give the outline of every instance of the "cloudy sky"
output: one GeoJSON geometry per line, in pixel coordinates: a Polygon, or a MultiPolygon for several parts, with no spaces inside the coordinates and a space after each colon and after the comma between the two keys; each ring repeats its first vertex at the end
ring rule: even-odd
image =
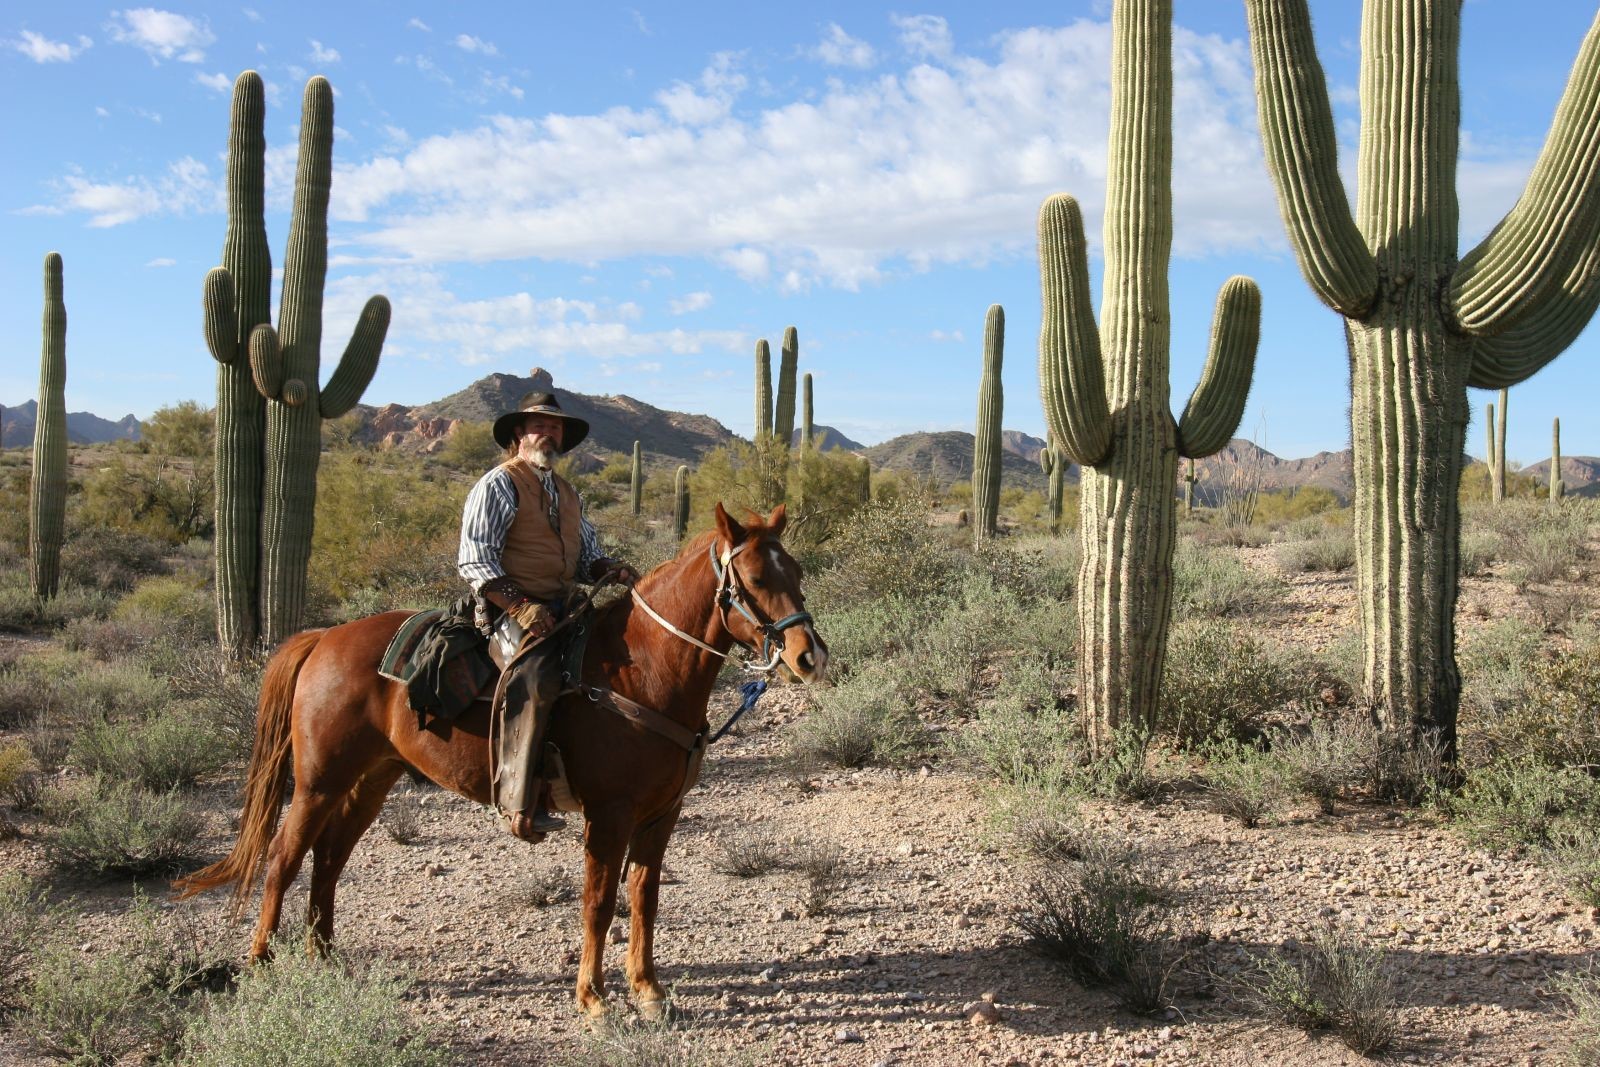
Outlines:
{"type": "MultiPolygon", "coordinates": [[[[387,293],[396,315],[367,403],[425,403],[491,372],[547,367],[564,389],[632,395],[662,407],[708,413],[748,435],[754,342],[799,328],[802,368],[815,374],[817,419],[869,444],[910,430],[972,427],[986,307],[1007,309],[1006,426],[1043,436],[1036,372],[1039,291],[1033,230],[1040,201],[1056,190],[1078,195],[1098,246],[1109,100],[1107,3],[784,4],[274,3],[124,8],[71,1],[11,6],[0,18],[1,137],[0,404],[36,395],[42,256],[63,253],[70,321],[68,407],[115,418],[187,399],[212,403],[215,374],[200,333],[200,281],[220,256],[229,91],[240,70],[257,69],[268,85],[268,231],[281,264],[293,174],[300,93],[308,75],[326,74],[338,95],[324,380],[368,294],[387,293]]],[[[1264,324],[1256,381],[1241,433],[1285,457],[1346,446],[1348,391],[1340,321],[1311,297],[1289,254],[1261,158],[1241,3],[1177,2],[1172,404],[1180,409],[1203,362],[1215,292],[1229,274],[1251,274],[1264,290],[1264,324]]],[[[1518,1],[1467,0],[1463,44],[1462,249],[1469,247],[1514,203],[1546,131],[1580,38],[1596,15],[1593,0],[1518,1]]],[[[1592,327],[1564,357],[1512,394],[1510,454],[1525,463],[1548,454],[1550,417],[1562,417],[1568,454],[1600,454],[1600,329],[1592,327]]],[[[1354,0],[1313,0],[1319,44],[1342,125],[1346,173],[1354,161],[1358,11],[1354,0]]]]}

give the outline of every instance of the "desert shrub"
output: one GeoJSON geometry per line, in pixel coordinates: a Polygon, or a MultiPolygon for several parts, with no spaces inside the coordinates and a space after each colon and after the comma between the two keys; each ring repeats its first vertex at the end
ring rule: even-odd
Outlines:
{"type": "Polygon", "coordinates": [[[1138,802],[1153,800],[1167,792],[1171,783],[1153,761],[1148,738],[1136,724],[1126,724],[1117,731],[1109,750],[1084,762],[1073,777],[1069,788],[1080,794],[1103,799],[1138,802]]]}
{"type": "Polygon", "coordinates": [[[1175,613],[1178,618],[1239,616],[1254,613],[1270,605],[1277,597],[1282,587],[1281,581],[1244,565],[1233,552],[1223,549],[1208,548],[1191,542],[1180,542],[1174,554],[1173,579],[1175,613]]]}
{"type": "Polygon", "coordinates": [[[785,535],[786,540],[796,545],[819,544],[827,541],[864,506],[860,498],[861,460],[847,450],[794,450],[789,479],[789,531],[785,535]]]}
{"type": "Polygon", "coordinates": [[[0,875],[0,1018],[19,1007],[29,971],[31,958],[38,947],[48,939],[63,920],[63,911],[47,902],[43,887],[24,875],[14,871],[0,875]]]}
{"type": "Polygon", "coordinates": [[[1336,494],[1328,489],[1315,486],[1297,486],[1286,489],[1259,493],[1255,502],[1253,521],[1259,524],[1278,525],[1300,522],[1315,521],[1325,525],[1348,521],[1349,513],[1336,494]]]}
{"type": "Polygon", "coordinates": [[[821,631],[829,646],[829,677],[837,683],[873,662],[894,658],[913,650],[921,638],[930,610],[935,607],[943,610],[944,604],[925,601],[912,601],[900,598],[886,598],[879,600],[868,600],[822,614],[810,603],[807,607],[817,614],[821,631]]]}
{"type": "Polygon", "coordinates": [[[928,505],[918,498],[903,498],[869,505],[843,523],[825,547],[827,555],[818,559],[823,565],[806,586],[814,611],[831,612],[867,601],[898,599],[913,602],[941,598],[960,567],[960,557],[928,524],[928,505]]]}
{"type": "Polygon", "coordinates": [[[1255,746],[1228,739],[1210,744],[1205,749],[1206,764],[1204,774],[1206,795],[1214,810],[1248,828],[1252,828],[1271,818],[1281,807],[1287,792],[1280,766],[1267,754],[1255,746]]]}
{"type": "Polygon", "coordinates": [[[1574,897],[1593,908],[1600,908],[1600,835],[1590,825],[1571,826],[1554,844],[1545,849],[1541,857],[1542,862],[1558,874],[1574,897]]]}
{"type": "Polygon", "coordinates": [[[801,875],[801,910],[808,916],[818,916],[832,913],[836,910],[839,895],[848,883],[849,865],[843,850],[832,842],[802,841],[791,850],[785,866],[801,875]]]}
{"type": "Polygon", "coordinates": [[[907,758],[924,744],[924,732],[888,667],[875,664],[839,684],[817,692],[816,706],[789,731],[789,750],[791,758],[802,764],[821,762],[856,768],[868,763],[893,763],[907,758]]]}
{"type": "Polygon", "coordinates": [[[1372,796],[1377,800],[1416,807],[1438,801],[1444,786],[1454,775],[1447,769],[1442,746],[1436,734],[1426,733],[1414,736],[1406,729],[1386,729],[1376,727],[1363,735],[1367,742],[1362,758],[1362,772],[1372,796]]]}
{"type": "Polygon", "coordinates": [[[242,1067],[344,1065],[351,1067],[419,1067],[451,1061],[429,1030],[412,1020],[404,1002],[407,982],[384,965],[337,955],[331,958],[309,957],[296,946],[281,943],[271,966],[254,967],[241,974],[234,993],[209,996],[182,1038],[182,1062],[189,1064],[226,1064],[242,1067]]]}
{"type": "Polygon", "coordinates": [[[61,559],[62,584],[106,592],[122,593],[131,589],[143,578],[167,572],[166,556],[170,547],[160,539],[113,528],[70,529],[63,545],[61,559]]]}
{"type": "Polygon", "coordinates": [[[436,456],[437,461],[474,479],[480,476],[504,460],[504,452],[493,439],[492,422],[461,422],[445,440],[444,446],[436,456]]]}
{"type": "Polygon", "coordinates": [[[1458,795],[1450,799],[1449,809],[1462,833],[1473,843],[1492,850],[1507,850],[1526,845],[1550,848],[1569,841],[1600,816],[1600,781],[1572,768],[1552,768],[1527,760],[1508,760],[1473,770],[1458,795]]]}
{"type": "Polygon", "coordinates": [[[155,794],[129,783],[90,779],[74,785],[60,787],[46,799],[46,811],[57,828],[50,846],[58,862],[64,867],[94,875],[126,874],[137,875],[172,873],[195,856],[205,822],[177,793],[155,794]]]}
{"type": "Polygon", "coordinates": [[[389,837],[398,844],[407,846],[418,843],[423,837],[420,797],[415,791],[408,788],[397,791],[386,799],[381,816],[381,822],[389,837]]]}
{"type": "Polygon", "coordinates": [[[780,442],[774,437],[765,437],[753,443],[736,440],[707,452],[690,475],[691,533],[711,528],[716,503],[721,502],[730,515],[739,519],[747,509],[764,515],[788,497],[791,478],[791,452],[787,442],[780,442]]]}
{"type": "Polygon", "coordinates": [[[32,976],[23,995],[24,1006],[17,1019],[18,1030],[44,1050],[75,1063],[111,1063],[132,1052],[149,1047],[176,1032],[175,1007],[169,995],[149,981],[141,960],[110,946],[87,956],[72,945],[58,942],[45,946],[32,960],[32,976]]]}
{"type": "Polygon", "coordinates": [[[573,876],[565,868],[557,866],[535,867],[523,873],[511,883],[506,898],[508,906],[514,910],[526,907],[543,908],[574,899],[577,893],[573,876]]]}
{"type": "Polygon", "coordinates": [[[162,634],[168,641],[180,641],[192,645],[202,644],[214,635],[216,610],[213,596],[206,590],[204,578],[173,576],[150,577],[141,581],[118,603],[112,614],[113,620],[159,626],[162,634]]]}
{"type": "Polygon", "coordinates": [[[1311,669],[1288,652],[1271,646],[1241,629],[1223,622],[1209,620],[1176,624],[1169,639],[1157,729],[1181,747],[1193,747],[1217,736],[1245,740],[1258,736],[1270,714],[1284,704],[1309,695],[1311,669]]]}
{"type": "Polygon", "coordinates": [[[1329,529],[1322,534],[1308,539],[1291,541],[1276,546],[1274,552],[1277,565],[1283,572],[1291,574],[1310,572],[1337,572],[1351,569],[1355,563],[1354,541],[1350,531],[1329,529]]]}
{"type": "Polygon", "coordinates": [[[637,1018],[630,1018],[611,1023],[585,1036],[580,1050],[558,1061],[560,1067],[751,1067],[756,1063],[770,1062],[770,1058],[758,1054],[736,1055],[723,1048],[711,1048],[699,1040],[680,1022],[658,1022],[637,1018]]]}
{"type": "Polygon", "coordinates": [[[1484,575],[1503,552],[1503,539],[1496,531],[1473,524],[1463,523],[1458,545],[1460,573],[1464,576],[1475,577],[1484,575]]]}
{"type": "Polygon", "coordinates": [[[115,601],[106,591],[63,580],[56,597],[46,600],[34,597],[31,591],[26,566],[0,572],[0,629],[18,631],[37,631],[58,629],[74,619],[105,617],[115,601]]]}
{"type": "Polygon", "coordinates": [[[1283,771],[1285,783],[1289,789],[1315,801],[1323,814],[1333,814],[1335,801],[1361,780],[1363,752],[1370,746],[1371,726],[1353,721],[1316,719],[1305,730],[1289,734],[1279,734],[1273,738],[1271,754],[1283,771]]]}
{"type": "Polygon", "coordinates": [[[1079,546],[1076,538],[1035,537],[988,538],[974,549],[972,559],[978,571],[987,575],[995,586],[1008,592],[1019,602],[1045,600],[1070,602],[1077,580],[1079,561],[1079,546]]]}
{"type": "Polygon", "coordinates": [[[141,666],[127,660],[99,663],[89,656],[52,650],[22,656],[0,675],[0,725],[19,725],[53,713],[60,723],[76,723],[118,714],[146,716],[163,707],[170,696],[167,686],[141,666]]]}
{"type": "Polygon", "coordinates": [[[84,652],[100,660],[132,658],[157,640],[162,632],[160,622],[147,618],[127,621],[111,618],[90,618],[70,619],[62,629],[59,639],[60,646],[71,652],[84,652]]]}
{"type": "Polygon", "coordinates": [[[1056,792],[1044,791],[1030,787],[1003,791],[991,817],[1006,850],[1024,858],[1046,863],[1076,861],[1083,859],[1082,844],[1091,833],[1085,825],[1078,798],[1056,792]]]}
{"type": "Polygon", "coordinates": [[[231,754],[227,742],[208,721],[189,711],[167,710],[143,720],[118,719],[89,722],[71,743],[70,756],[75,768],[114,781],[132,782],[156,793],[189,786],[221,769],[231,754]]]}
{"type": "Polygon", "coordinates": [[[1107,987],[1129,1008],[1142,1011],[1164,1006],[1166,980],[1172,965],[1157,934],[1176,896],[1156,867],[1146,860],[1134,842],[1098,831],[1059,845],[1060,858],[1034,866],[1028,873],[1023,890],[1024,909],[1014,920],[1036,949],[1086,987],[1107,987]]]}
{"type": "Polygon", "coordinates": [[[1600,1061],[1600,975],[1592,968],[1567,974],[1558,982],[1558,990],[1570,1002],[1564,1039],[1559,1050],[1561,1062],[1569,1067],[1586,1067],[1600,1061]]]}
{"type": "Polygon", "coordinates": [[[1244,979],[1244,999],[1273,1019],[1305,1030],[1334,1029],[1349,1048],[1363,1055],[1380,1052],[1394,1042],[1399,1028],[1399,996],[1394,980],[1385,969],[1380,952],[1331,927],[1319,930],[1309,944],[1296,946],[1296,951],[1260,958],[1257,968],[1244,979]]]}
{"type": "Polygon", "coordinates": [[[1463,680],[1460,714],[1461,747],[1475,764],[1495,760],[1506,746],[1517,744],[1516,730],[1503,727],[1504,721],[1526,702],[1531,666],[1540,655],[1545,639],[1538,629],[1519,619],[1505,619],[1463,636],[1458,654],[1458,665],[1463,680]]]}
{"type": "Polygon", "coordinates": [[[736,830],[718,837],[711,863],[712,870],[741,879],[758,877],[783,869],[790,860],[789,850],[781,840],[769,831],[757,829],[736,830]]]}
{"type": "Polygon", "coordinates": [[[1510,501],[1495,510],[1494,524],[1503,537],[1507,577],[1519,585],[1545,583],[1568,578],[1586,559],[1588,534],[1595,512],[1588,502],[1576,501],[1554,509],[1542,501],[1525,501],[1510,501]]]}
{"type": "Polygon", "coordinates": [[[1075,710],[1068,705],[1067,695],[1075,681],[1035,657],[1008,671],[994,700],[980,711],[976,725],[958,735],[957,746],[988,773],[1009,784],[1061,784],[1070,780],[1085,760],[1084,736],[1075,710]]]}
{"type": "Polygon", "coordinates": [[[211,644],[202,654],[192,655],[169,669],[167,677],[176,710],[182,710],[204,718],[225,746],[229,758],[248,757],[253,743],[261,676],[265,660],[262,656],[233,660],[211,644]]]}

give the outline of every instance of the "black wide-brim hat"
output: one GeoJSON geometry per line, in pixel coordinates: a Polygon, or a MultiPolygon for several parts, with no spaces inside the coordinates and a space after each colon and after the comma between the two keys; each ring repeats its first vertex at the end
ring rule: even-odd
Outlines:
{"type": "Polygon", "coordinates": [[[531,414],[542,414],[558,418],[566,424],[563,433],[561,453],[569,452],[587,436],[590,427],[586,420],[563,412],[553,394],[535,392],[523,397],[517,409],[499,416],[493,425],[493,438],[501,448],[507,448],[512,444],[514,430],[524,417],[531,414]]]}

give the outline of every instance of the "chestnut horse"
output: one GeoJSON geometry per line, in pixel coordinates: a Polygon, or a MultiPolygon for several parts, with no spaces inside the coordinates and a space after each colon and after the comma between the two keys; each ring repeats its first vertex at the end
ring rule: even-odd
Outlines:
{"type": "MultiPolygon", "coordinates": [[[[664,1014],[666,994],[655,973],[652,940],[663,854],[680,812],[690,762],[681,736],[706,736],[708,700],[724,657],[735,642],[761,652],[808,684],[823,677],[828,652],[803,609],[799,566],[780,544],[786,510],[739,525],[718,504],[715,527],[642,579],[633,594],[595,612],[583,667],[584,692],[563,697],[551,717],[548,735],[562,753],[568,780],[583,813],[586,863],[582,900],[583,946],[576,987],[577,1007],[592,1017],[606,1012],[602,959],[625,859],[630,863],[631,925],[625,969],[636,1005],[649,1017],[664,1014]],[[655,709],[674,723],[679,743],[587,698],[606,688],[622,699],[616,703],[655,709]]],[[[285,894],[309,848],[313,855],[309,897],[310,938],[322,946],[332,941],[335,884],[355,845],[377,816],[391,787],[408,769],[479,803],[490,804],[489,713],[481,702],[450,724],[419,730],[404,685],[378,675],[379,659],[408,613],[390,612],[330,628],[299,633],[284,642],[266,666],[238,838],[227,858],[174,883],[183,896],[231,884],[237,913],[264,870],[266,883],[250,956],[266,958],[285,894]],[[278,825],[292,762],[293,801],[278,825]]]]}

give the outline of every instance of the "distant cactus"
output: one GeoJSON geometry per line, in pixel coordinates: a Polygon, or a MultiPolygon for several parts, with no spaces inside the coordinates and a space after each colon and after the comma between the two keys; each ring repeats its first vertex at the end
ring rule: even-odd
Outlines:
{"type": "Polygon", "coordinates": [[[1197,480],[1196,473],[1196,460],[1192,457],[1186,457],[1186,473],[1184,478],[1185,488],[1184,498],[1185,502],[1185,516],[1192,516],[1194,507],[1194,488],[1197,480]]]}
{"type": "Polygon", "coordinates": [[[1354,211],[1338,165],[1338,134],[1305,0],[1246,0],[1262,142],[1290,242],[1312,291],[1341,317],[1350,374],[1356,580],[1365,672],[1359,698],[1382,726],[1453,760],[1462,681],[1455,655],[1460,545],[1459,493],[1470,387],[1503,389],[1525,380],[1571,345],[1600,305],[1600,177],[1595,147],[1600,131],[1600,18],[1585,35],[1540,155],[1515,205],[1474,249],[1461,253],[1457,178],[1461,108],[1459,54],[1462,5],[1431,0],[1366,0],[1361,21],[1360,81],[1362,100],[1354,211]]]}
{"type": "Polygon", "coordinates": [[[753,440],[758,444],[773,433],[773,407],[771,357],[768,343],[764,338],[756,342],[755,357],[755,426],[753,440]]]}
{"type": "Polygon", "coordinates": [[[374,295],[364,307],[345,353],[326,386],[319,387],[323,294],[327,264],[327,212],[332,173],[333,92],[326,78],[311,78],[304,91],[299,155],[277,330],[264,319],[261,286],[271,284],[264,225],[251,215],[260,213],[264,146],[259,76],[247,71],[236,83],[229,170],[230,225],[223,266],[210,272],[205,285],[206,337],[220,364],[218,394],[218,529],[229,526],[230,552],[218,551],[219,636],[229,651],[241,652],[256,639],[271,646],[298,629],[301,622],[313,527],[322,420],[340,417],[353,407],[375,372],[391,314],[388,299],[374,295]],[[259,585],[252,606],[241,602],[250,538],[241,528],[251,509],[238,496],[248,493],[260,465],[259,585]],[[247,353],[250,381],[265,401],[264,454],[247,422],[256,418],[253,402],[245,402],[241,355],[247,353]],[[244,616],[254,614],[254,635],[244,616]]]}
{"type": "Polygon", "coordinates": [[[1001,482],[1003,391],[1001,376],[1004,340],[1004,311],[998,303],[988,309],[985,325],[982,372],[979,392],[972,481],[974,512],[974,535],[977,540],[993,537],[997,528],[1001,482]]]}
{"type": "Polygon", "coordinates": [[[67,318],[64,301],[63,261],[59,253],[51,252],[44,258],[44,303],[39,388],[33,446],[33,468],[30,496],[30,579],[33,596],[52,599],[58,591],[60,557],[64,535],[64,518],[67,489],[67,438],[65,400],[67,318]]]}
{"type": "Polygon", "coordinates": [[[1167,272],[1172,235],[1171,150],[1172,117],[1171,0],[1119,0],[1113,5],[1111,123],[1104,232],[1104,293],[1098,330],[1090,301],[1087,253],[1080,210],[1071,196],[1047,199],[1039,216],[1039,250],[1044,303],[1039,366],[1045,412],[1060,449],[1082,467],[1079,492],[1082,551],[1077,601],[1082,646],[1095,652],[1079,659],[1079,700],[1086,733],[1094,751],[1107,751],[1124,725],[1148,737],[1158,710],[1171,601],[1178,455],[1201,458],[1223,449],[1237,427],[1248,393],[1259,332],[1260,294],[1249,278],[1230,278],[1219,293],[1208,361],[1181,419],[1175,424],[1169,409],[1169,309],[1167,272]]]}
{"type": "Polygon", "coordinates": [[[860,477],[858,493],[858,501],[863,504],[870,502],[871,498],[871,480],[872,470],[870,461],[863,457],[860,466],[860,477]]]}
{"type": "Polygon", "coordinates": [[[798,358],[798,337],[796,328],[792,326],[786,328],[783,339],[777,394],[773,424],[773,436],[787,448],[792,443],[795,425],[796,382],[798,358]]]}
{"type": "Polygon", "coordinates": [[[1052,534],[1060,534],[1064,512],[1065,476],[1068,463],[1065,457],[1059,454],[1052,439],[1040,453],[1040,463],[1047,480],[1047,516],[1052,534]]]}
{"type": "Polygon", "coordinates": [[[1507,482],[1506,445],[1508,402],[1508,389],[1500,389],[1498,411],[1495,404],[1487,404],[1487,431],[1489,435],[1489,451],[1488,462],[1490,478],[1491,499],[1493,503],[1500,503],[1506,498],[1507,482]]]}
{"type": "Polygon", "coordinates": [[[631,472],[631,499],[632,513],[636,516],[641,513],[643,484],[642,453],[640,441],[636,440],[633,445],[631,472]]]}
{"type": "Polygon", "coordinates": [[[803,451],[810,451],[814,446],[813,401],[813,381],[812,374],[808,372],[803,376],[802,385],[802,412],[800,445],[803,451]]]}
{"type": "Polygon", "coordinates": [[[1564,480],[1561,471],[1560,430],[1560,421],[1557,417],[1553,420],[1552,443],[1552,453],[1549,482],[1549,498],[1552,503],[1559,503],[1564,496],[1565,490],[1564,480]]]}
{"type": "Polygon", "coordinates": [[[687,533],[690,510],[689,467],[681,464],[676,470],[675,481],[674,534],[676,540],[682,541],[687,533]]]}

